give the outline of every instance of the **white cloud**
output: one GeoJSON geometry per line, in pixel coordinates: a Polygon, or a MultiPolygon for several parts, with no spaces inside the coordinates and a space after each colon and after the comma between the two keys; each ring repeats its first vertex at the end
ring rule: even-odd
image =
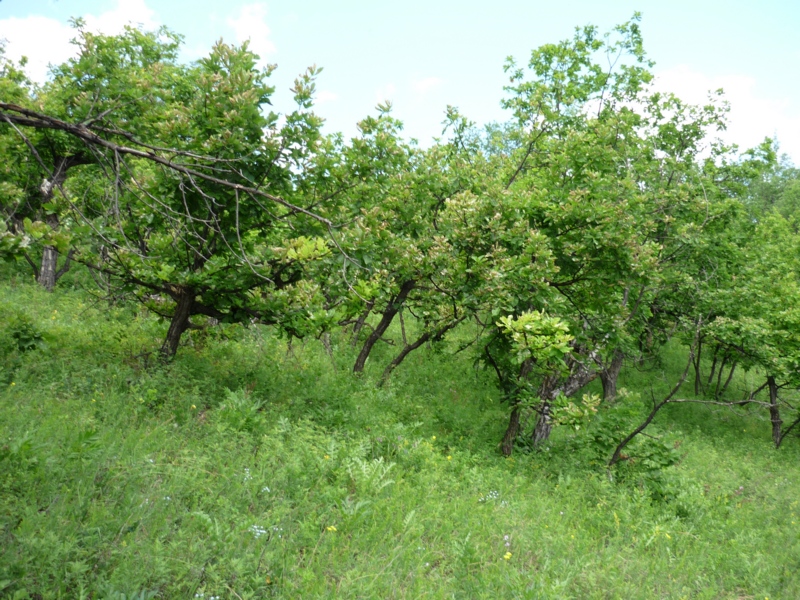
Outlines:
{"type": "Polygon", "coordinates": [[[6,53],[7,57],[17,63],[23,55],[29,59],[26,68],[29,77],[38,82],[44,82],[47,78],[49,63],[60,63],[75,55],[75,48],[70,44],[70,40],[74,35],[74,31],[67,25],[56,20],[41,16],[31,16],[24,18],[17,18],[13,17],[0,20],[0,38],[7,40],[6,53]]]}
{"type": "Polygon", "coordinates": [[[657,73],[655,85],[658,90],[672,92],[685,101],[696,104],[703,104],[707,102],[708,92],[722,88],[725,92],[724,97],[730,104],[729,123],[726,131],[720,133],[720,137],[727,143],[737,143],[743,149],[758,145],[765,137],[777,135],[782,151],[790,155],[796,164],[800,164],[800,116],[797,105],[793,106],[788,98],[771,98],[759,93],[756,80],[751,77],[739,75],[710,76],[693,70],[687,66],[679,66],[657,73]]]}
{"type": "Polygon", "coordinates": [[[338,94],[328,90],[324,90],[319,92],[316,96],[315,100],[316,105],[320,105],[338,100],[338,94]]]}
{"type": "MultiPolygon", "coordinates": [[[[44,82],[47,78],[49,64],[59,64],[76,55],[76,48],[69,41],[75,37],[75,31],[67,24],[45,16],[34,15],[24,18],[12,17],[0,20],[0,38],[7,40],[6,55],[15,62],[25,55],[29,60],[26,71],[34,81],[44,82]]],[[[98,16],[87,14],[83,16],[88,30],[113,35],[121,32],[126,24],[139,25],[146,29],[155,29],[158,25],[155,12],[147,6],[144,0],[118,0],[115,8],[98,16]]]]}
{"type": "Polygon", "coordinates": [[[276,52],[276,46],[270,38],[271,31],[266,22],[267,7],[262,2],[243,6],[237,18],[227,18],[227,25],[233,29],[237,43],[242,43],[246,40],[250,40],[249,48],[261,58],[261,63],[266,64],[266,58],[276,52]]]}
{"type": "Polygon", "coordinates": [[[428,77],[418,80],[414,80],[412,83],[412,87],[416,93],[423,94],[442,83],[441,79],[437,77],[428,77]]]}

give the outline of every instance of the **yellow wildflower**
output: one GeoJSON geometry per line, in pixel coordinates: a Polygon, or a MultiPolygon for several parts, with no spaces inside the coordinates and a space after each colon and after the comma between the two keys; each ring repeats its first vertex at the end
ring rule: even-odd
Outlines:
{"type": "Polygon", "coordinates": [[[506,552],[504,556],[503,555],[504,560],[510,560],[511,556],[512,558],[512,553],[510,552],[506,552]]]}
{"type": "Polygon", "coordinates": [[[335,526],[331,525],[326,528],[327,531],[332,532],[336,532],[337,530],[337,528],[335,526]]]}
{"type": "Polygon", "coordinates": [[[448,455],[447,458],[448,461],[452,460],[452,456],[448,455]]]}

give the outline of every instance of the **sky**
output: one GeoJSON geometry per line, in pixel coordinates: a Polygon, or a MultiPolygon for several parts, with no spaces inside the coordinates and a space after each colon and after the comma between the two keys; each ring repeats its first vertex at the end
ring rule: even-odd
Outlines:
{"type": "Polygon", "coordinates": [[[777,137],[781,151],[800,166],[800,0],[639,0],[484,1],[458,0],[406,0],[402,2],[309,0],[0,0],[0,39],[7,40],[6,53],[10,58],[29,57],[29,75],[37,81],[46,80],[49,63],[59,64],[74,54],[69,17],[83,17],[90,29],[113,34],[131,22],[149,29],[164,25],[185,36],[182,58],[189,62],[205,55],[217,39],[237,44],[247,40],[263,62],[279,65],[271,79],[277,90],[272,102],[279,112],[293,109],[290,88],[295,77],[314,63],[324,69],[317,82],[317,112],[326,119],[327,132],[342,131],[348,138],[357,134],[356,122],[373,113],[378,102],[392,100],[394,116],[404,121],[406,135],[427,146],[441,132],[446,106],[453,105],[478,125],[507,119],[500,105],[507,78],[502,69],[506,57],[513,56],[523,64],[535,47],[571,37],[575,27],[592,24],[604,31],[628,20],[636,10],[641,12],[645,50],[655,63],[656,85],[696,104],[704,101],[709,90],[724,89],[732,108],[723,141],[739,144],[742,149],[757,145],[766,137],[777,137]]]}

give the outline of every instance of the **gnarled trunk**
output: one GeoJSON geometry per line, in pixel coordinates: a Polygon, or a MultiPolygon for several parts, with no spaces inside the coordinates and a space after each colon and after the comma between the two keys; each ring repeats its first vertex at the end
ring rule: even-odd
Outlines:
{"type": "Polygon", "coordinates": [[[52,292],[55,287],[58,255],[57,249],[53,246],[48,246],[44,247],[38,274],[37,282],[49,292],[52,292]]]}
{"type": "Polygon", "coordinates": [[[403,283],[398,294],[391,299],[383,313],[380,321],[365,342],[357,358],[353,368],[353,373],[363,372],[366,362],[373,347],[381,338],[388,328],[405,301],[408,295],[413,289],[416,283],[413,279],[403,283]]]}
{"type": "Polygon", "coordinates": [[[608,402],[612,402],[616,399],[617,393],[617,380],[623,364],[624,356],[620,350],[615,350],[610,362],[599,374],[602,383],[604,400],[608,402]]]}
{"type": "Polygon", "coordinates": [[[184,289],[174,296],[176,305],[165,340],[161,348],[162,359],[167,360],[173,357],[176,353],[182,335],[190,325],[190,318],[195,300],[195,295],[193,290],[189,289],[184,289]]]}
{"type": "MultiPolygon", "coordinates": [[[[595,379],[598,373],[595,369],[587,368],[585,364],[577,361],[573,361],[571,371],[567,378],[561,385],[557,385],[557,379],[553,376],[546,378],[540,389],[540,397],[542,401],[538,419],[532,435],[533,445],[538,446],[548,440],[552,427],[552,411],[551,402],[560,394],[569,397],[595,379]]],[[[596,354],[592,353],[586,363],[592,365],[590,361],[595,359],[596,354]]]]}

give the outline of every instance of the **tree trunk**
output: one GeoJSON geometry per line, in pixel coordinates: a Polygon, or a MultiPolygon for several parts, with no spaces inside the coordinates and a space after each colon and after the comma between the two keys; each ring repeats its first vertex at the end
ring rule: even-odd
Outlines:
{"type": "Polygon", "coordinates": [[[513,446],[520,429],[520,409],[519,405],[515,405],[511,412],[509,424],[506,431],[501,444],[501,449],[504,456],[510,456],[513,451],[513,446]]]}
{"type": "Polygon", "coordinates": [[[695,396],[699,396],[702,390],[701,367],[702,339],[698,344],[697,354],[696,355],[694,361],[695,378],[694,381],[694,392],[695,396]]]}
{"type": "MultiPolygon", "coordinates": [[[[37,282],[49,292],[52,292],[59,277],[69,270],[71,254],[67,257],[67,261],[61,271],[57,271],[58,251],[54,246],[46,245],[43,250],[41,265],[38,271],[37,282]]],[[[83,164],[86,160],[80,155],[69,157],[57,157],[54,165],[53,182],[45,178],[40,187],[42,205],[52,201],[56,189],[61,187],[66,180],[67,170],[73,166],[83,164]]],[[[59,225],[58,216],[50,213],[45,220],[49,227],[55,231],[59,225]]]]}
{"type": "Polygon", "coordinates": [[[388,328],[405,301],[408,295],[413,289],[416,283],[413,279],[402,284],[401,288],[397,295],[391,299],[383,313],[381,320],[367,339],[364,344],[357,358],[353,368],[354,373],[363,372],[366,362],[373,347],[381,338],[388,328]]]}
{"type": "MultiPolygon", "coordinates": [[[[554,376],[546,377],[540,389],[540,397],[542,401],[539,417],[532,436],[534,446],[538,446],[549,439],[552,427],[551,408],[551,402],[560,394],[569,397],[595,379],[598,374],[596,370],[586,368],[583,362],[573,361],[570,373],[561,385],[557,385],[558,379],[554,376]]],[[[595,358],[595,353],[592,353],[586,362],[590,364],[595,358]]]]}
{"type": "Polygon", "coordinates": [[[355,324],[353,328],[352,337],[350,343],[351,347],[353,347],[357,344],[360,333],[365,323],[367,318],[372,310],[374,306],[374,301],[369,301],[366,306],[365,310],[361,314],[355,324]]]}
{"type": "Polygon", "coordinates": [[[52,292],[55,286],[56,280],[56,271],[58,256],[58,252],[54,246],[44,246],[37,282],[48,292],[52,292]]]}
{"type": "Polygon", "coordinates": [[[774,377],[770,376],[767,379],[769,388],[770,404],[769,410],[770,414],[770,418],[772,425],[772,436],[776,449],[780,446],[782,439],[781,431],[782,427],[782,421],[780,415],[780,410],[778,404],[778,389],[774,377]]]}
{"type": "Polygon", "coordinates": [[[544,442],[548,440],[552,429],[551,410],[551,405],[549,401],[543,401],[535,428],[532,437],[534,447],[538,447],[544,442]]]}
{"type": "Polygon", "coordinates": [[[623,363],[624,357],[623,353],[619,350],[615,350],[609,365],[599,373],[602,383],[604,400],[608,402],[612,402],[616,399],[617,393],[617,381],[623,363]]]}
{"type": "Polygon", "coordinates": [[[162,359],[167,360],[173,357],[176,353],[182,335],[190,325],[190,318],[195,300],[195,295],[193,290],[189,289],[185,289],[175,298],[176,305],[165,340],[161,348],[162,359]]]}

